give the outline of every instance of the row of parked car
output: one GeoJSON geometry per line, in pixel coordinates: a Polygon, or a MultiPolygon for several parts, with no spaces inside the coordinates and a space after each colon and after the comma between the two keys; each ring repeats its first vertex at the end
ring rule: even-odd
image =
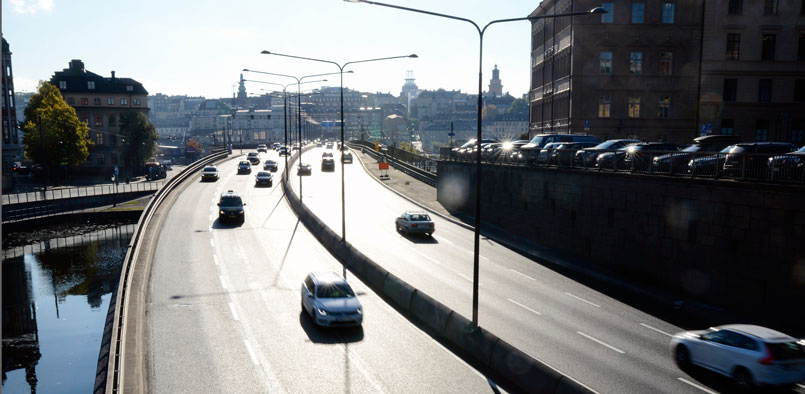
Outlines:
{"type": "MultiPolygon", "coordinates": [[[[738,137],[723,135],[709,135],[695,138],[692,143],[686,146],[663,142],[644,142],[634,139],[614,139],[601,142],[595,136],[583,135],[541,134],[532,139],[500,143],[493,140],[482,140],[480,146],[482,160],[486,162],[521,165],[575,167],[619,171],[634,171],[669,174],[684,174],[693,176],[712,177],[755,178],[770,180],[789,180],[805,182],[805,146],[798,149],[794,144],[786,142],[742,142],[738,137]]],[[[478,145],[474,139],[451,151],[451,160],[475,160],[478,145]]]]}

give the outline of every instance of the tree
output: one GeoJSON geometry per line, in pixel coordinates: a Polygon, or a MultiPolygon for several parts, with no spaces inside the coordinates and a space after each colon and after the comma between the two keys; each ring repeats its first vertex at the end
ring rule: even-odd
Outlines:
{"type": "Polygon", "coordinates": [[[58,88],[47,82],[40,82],[37,92],[31,96],[29,103],[24,112],[25,120],[21,127],[25,133],[22,140],[24,147],[24,156],[37,163],[53,169],[63,165],[77,165],[85,162],[89,154],[89,149],[93,144],[88,138],[89,127],[78,119],[75,110],[65,102],[58,88]]]}
{"type": "Polygon", "coordinates": [[[520,98],[513,100],[509,112],[515,114],[527,115],[529,111],[528,105],[525,99],[520,98]]]}
{"type": "Polygon", "coordinates": [[[482,110],[482,113],[483,119],[488,119],[486,120],[494,121],[497,115],[497,108],[495,105],[491,104],[490,105],[484,106],[482,110]]]}
{"type": "Polygon", "coordinates": [[[139,172],[143,167],[146,160],[152,156],[156,150],[157,133],[153,125],[142,112],[133,111],[129,111],[122,114],[120,118],[120,128],[124,143],[123,152],[124,162],[129,170],[136,169],[135,172],[139,172]]]}

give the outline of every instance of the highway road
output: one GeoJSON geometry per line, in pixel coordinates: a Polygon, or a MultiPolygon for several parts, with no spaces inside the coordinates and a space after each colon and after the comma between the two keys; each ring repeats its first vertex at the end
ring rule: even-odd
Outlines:
{"type": "MultiPolygon", "coordinates": [[[[687,393],[728,392],[732,389],[728,381],[708,373],[692,371],[693,376],[678,369],[671,359],[669,345],[671,335],[682,329],[563,276],[491,240],[482,238],[480,253],[480,289],[479,324],[510,343],[599,393],[687,393]]],[[[406,210],[421,209],[381,185],[357,163],[345,165],[346,193],[346,239],[365,254],[394,274],[467,317],[471,317],[473,244],[473,231],[432,215],[436,230],[433,239],[401,235],[394,227],[394,219],[406,210]]],[[[340,164],[336,153],[336,172],[320,172],[321,147],[305,153],[302,160],[313,165],[313,175],[303,178],[303,202],[336,233],[341,234],[340,164]]],[[[298,194],[298,180],[292,183],[298,194]]]]}
{"type": "Polygon", "coordinates": [[[341,271],[341,266],[307,231],[287,205],[279,180],[283,165],[274,152],[260,154],[280,162],[273,187],[255,188],[253,175],[236,175],[237,156],[218,165],[221,177],[218,182],[202,183],[196,178],[181,191],[166,217],[157,241],[147,291],[146,356],[148,392],[163,393],[412,393],[495,393],[501,389],[406,320],[357,279],[351,276],[350,281],[364,307],[365,320],[362,329],[317,329],[300,309],[300,285],[306,274],[312,271],[341,271]],[[244,197],[246,216],[244,225],[226,225],[218,222],[216,205],[221,192],[234,189],[244,197]]]}

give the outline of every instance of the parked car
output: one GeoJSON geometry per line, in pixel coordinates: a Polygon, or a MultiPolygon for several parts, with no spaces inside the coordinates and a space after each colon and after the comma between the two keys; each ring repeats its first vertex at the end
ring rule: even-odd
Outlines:
{"type": "MultiPolygon", "coordinates": [[[[472,148],[476,146],[476,139],[470,139],[459,147],[454,148],[451,150],[453,159],[464,160],[468,160],[471,156],[472,148]]],[[[482,139],[480,144],[488,143],[492,143],[497,141],[492,139],[482,139]]]]}
{"type": "Polygon", "coordinates": [[[805,146],[796,151],[783,155],[770,157],[768,160],[769,175],[769,179],[795,179],[801,181],[805,181],[805,146]]]}
{"type": "Polygon", "coordinates": [[[201,180],[202,182],[207,181],[217,181],[219,178],[217,167],[216,167],[212,165],[208,165],[203,168],[201,175],[201,180]]]}
{"type": "Polygon", "coordinates": [[[482,160],[487,161],[495,161],[499,155],[501,151],[503,143],[498,142],[488,143],[482,146],[482,160]]]}
{"type": "Polygon", "coordinates": [[[527,163],[532,164],[536,163],[537,156],[543,147],[550,143],[561,142],[599,142],[598,138],[592,135],[576,134],[538,134],[531,139],[528,144],[523,145],[521,148],[521,153],[525,156],[527,163]]]}
{"type": "Polygon", "coordinates": [[[255,179],[255,186],[259,186],[266,185],[269,187],[273,187],[273,177],[271,173],[266,171],[261,171],[256,174],[255,179]]]}
{"type": "Polygon", "coordinates": [[[730,145],[741,142],[739,137],[726,135],[708,135],[695,138],[693,143],[679,152],[665,154],[654,157],[653,162],[654,170],[658,172],[669,173],[687,173],[689,161],[696,157],[699,157],[708,153],[715,153],[720,151],[730,145]]]}
{"type": "Polygon", "coordinates": [[[778,331],[755,325],[735,324],[720,326],[707,330],[689,331],[676,334],[671,341],[672,355],[677,365],[684,369],[694,366],[700,366],[733,379],[737,390],[746,392],[757,386],[792,386],[803,381],[805,377],[805,341],[796,339],[778,331]]]}
{"type": "Polygon", "coordinates": [[[581,149],[593,147],[599,144],[592,142],[565,142],[556,147],[552,152],[551,156],[548,160],[549,163],[553,163],[560,166],[572,166],[577,151],[581,149]]]}
{"type": "Polygon", "coordinates": [[[554,150],[564,143],[562,142],[552,142],[554,143],[549,143],[545,145],[542,149],[540,149],[536,159],[536,164],[548,164],[550,158],[552,157],[554,150]]]}
{"type": "Polygon", "coordinates": [[[267,145],[265,144],[259,144],[257,147],[257,151],[259,152],[263,152],[267,153],[268,151],[267,145]]]}
{"type": "Polygon", "coordinates": [[[268,171],[275,172],[278,170],[278,165],[276,161],[270,160],[266,160],[263,165],[263,169],[268,171]]]}
{"type": "Polygon", "coordinates": [[[427,213],[406,211],[399,217],[395,218],[395,230],[404,232],[406,234],[424,234],[430,236],[432,236],[435,229],[434,223],[427,213]]]}
{"type": "Polygon", "coordinates": [[[237,173],[240,174],[246,174],[251,173],[251,164],[249,161],[243,160],[244,161],[240,161],[238,166],[237,173]]]}
{"type": "Polygon", "coordinates": [[[244,208],[246,204],[242,200],[239,194],[231,190],[229,190],[222,194],[218,202],[219,212],[219,222],[223,222],[231,220],[237,220],[242,224],[245,220],[245,213],[244,208]]]}
{"type": "Polygon", "coordinates": [[[505,142],[503,143],[499,154],[496,160],[501,162],[508,163],[520,163],[524,162],[524,157],[520,151],[521,147],[529,143],[529,140],[515,140],[517,141],[505,142]]]}
{"type": "Polygon", "coordinates": [[[717,177],[723,171],[721,171],[726,155],[735,145],[729,145],[717,153],[712,155],[700,156],[690,160],[687,171],[690,175],[697,176],[717,177]]]}
{"type": "Polygon", "coordinates": [[[310,164],[304,163],[300,163],[297,168],[298,169],[297,174],[300,175],[311,175],[312,173],[312,167],[310,164]]]}
{"type": "Polygon", "coordinates": [[[154,161],[150,161],[145,164],[145,180],[155,180],[162,179],[166,178],[167,174],[167,168],[159,162],[154,161]]]}
{"type": "Polygon", "coordinates": [[[756,178],[761,178],[767,175],[768,161],[769,157],[793,152],[796,148],[792,143],[784,142],[754,142],[736,144],[726,155],[724,160],[723,169],[726,175],[739,177],[756,178]]]}
{"type": "Polygon", "coordinates": [[[646,142],[644,143],[638,143],[630,145],[626,151],[623,159],[623,163],[626,168],[633,170],[647,170],[653,163],[653,159],[657,152],[663,153],[670,151],[678,151],[680,147],[678,145],[674,144],[659,142],[646,142]]]}
{"type": "Polygon", "coordinates": [[[625,158],[626,152],[631,145],[631,144],[622,147],[614,151],[600,152],[596,155],[595,163],[597,168],[604,169],[612,169],[616,170],[619,168],[623,168],[623,159],[625,158]]]}
{"type": "Polygon", "coordinates": [[[575,166],[586,167],[595,167],[597,162],[596,159],[599,154],[616,150],[633,143],[638,143],[641,141],[634,139],[611,139],[589,148],[583,148],[575,153],[575,166]]]}
{"type": "Polygon", "coordinates": [[[336,273],[330,272],[308,273],[301,287],[301,310],[309,315],[314,323],[319,326],[361,326],[363,318],[363,312],[361,304],[348,282],[336,273]]]}
{"type": "Polygon", "coordinates": [[[247,155],[247,159],[251,164],[256,165],[260,163],[260,161],[259,154],[256,152],[249,152],[247,155]]]}

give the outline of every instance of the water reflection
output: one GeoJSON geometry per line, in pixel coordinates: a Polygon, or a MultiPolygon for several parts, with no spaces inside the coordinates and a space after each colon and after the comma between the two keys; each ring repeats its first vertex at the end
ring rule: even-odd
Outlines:
{"type": "Polygon", "coordinates": [[[55,393],[91,392],[94,385],[99,351],[110,298],[119,278],[120,268],[135,225],[127,225],[82,236],[50,240],[42,243],[4,252],[2,267],[2,341],[2,391],[10,393],[40,392],[55,393]]]}

